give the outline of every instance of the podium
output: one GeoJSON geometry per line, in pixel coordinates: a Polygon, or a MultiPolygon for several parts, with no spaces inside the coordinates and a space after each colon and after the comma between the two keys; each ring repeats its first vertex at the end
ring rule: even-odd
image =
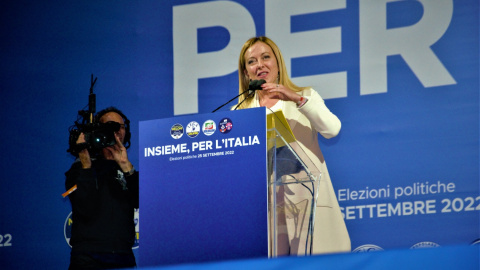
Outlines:
{"type": "Polygon", "coordinates": [[[267,116],[267,145],[268,149],[267,164],[269,171],[268,177],[269,193],[269,256],[274,257],[288,255],[313,255],[313,238],[316,204],[321,173],[301,147],[296,140],[282,111],[270,112],[267,116]]]}
{"type": "Polygon", "coordinates": [[[266,116],[265,107],[242,110],[183,116],[157,120],[141,121],[139,125],[139,152],[140,192],[138,265],[142,267],[239,259],[276,257],[285,253],[308,254],[312,241],[315,204],[320,174],[302,152],[291,133],[285,133],[289,128],[281,114],[266,116]]]}

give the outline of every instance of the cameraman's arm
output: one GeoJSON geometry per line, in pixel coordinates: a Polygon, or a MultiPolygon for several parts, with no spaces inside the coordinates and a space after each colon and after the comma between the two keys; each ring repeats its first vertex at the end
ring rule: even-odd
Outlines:
{"type": "MultiPolygon", "coordinates": [[[[81,162],[82,166],[83,169],[87,169],[91,168],[91,159],[89,153],[87,149],[84,149],[79,152],[79,158],[81,162]]],[[[81,133],[78,138],[76,142],[77,144],[86,143],[84,133],[81,133]]]]}
{"type": "MultiPolygon", "coordinates": [[[[83,218],[87,218],[95,212],[95,206],[97,203],[99,195],[98,194],[97,178],[94,169],[92,169],[92,162],[89,153],[87,149],[83,149],[79,153],[78,157],[81,162],[76,161],[71,168],[66,174],[66,179],[65,186],[68,191],[72,186],[77,186],[77,189],[68,196],[72,204],[72,209],[83,218]]],[[[84,135],[82,132],[76,142],[78,144],[85,143],[84,135]]]]}
{"type": "Polygon", "coordinates": [[[77,189],[69,195],[72,206],[72,210],[83,219],[88,219],[94,216],[98,208],[98,202],[100,197],[97,180],[96,170],[93,168],[83,169],[81,163],[77,160],[66,174],[66,179],[65,186],[67,190],[76,185],[77,189]]]}

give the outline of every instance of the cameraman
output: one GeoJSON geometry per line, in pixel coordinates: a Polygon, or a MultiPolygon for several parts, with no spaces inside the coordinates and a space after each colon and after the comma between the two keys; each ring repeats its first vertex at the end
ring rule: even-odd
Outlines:
{"type": "MultiPolygon", "coordinates": [[[[135,237],[134,208],[139,208],[139,175],[128,158],[126,149],[130,144],[130,138],[129,121],[120,110],[110,107],[99,112],[95,117],[95,123],[105,123],[112,121],[120,124],[120,128],[114,132],[116,144],[100,149],[89,150],[85,149],[78,151],[78,158],[67,172],[65,186],[67,190],[76,185],[77,189],[69,195],[72,207],[72,226],[70,244],[72,246],[69,269],[99,269],[135,267],[136,263],[132,248],[135,237]]],[[[85,142],[85,136],[82,132],[76,141],[77,145],[85,142]]]]}

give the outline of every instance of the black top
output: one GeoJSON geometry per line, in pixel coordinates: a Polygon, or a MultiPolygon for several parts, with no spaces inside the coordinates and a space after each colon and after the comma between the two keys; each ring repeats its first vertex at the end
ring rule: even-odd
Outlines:
{"type": "Polygon", "coordinates": [[[67,190],[76,184],[78,189],[69,195],[72,206],[72,226],[70,243],[73,251],[101,252],[116,253],[131,252],[135,237],[134,208],[139,208],[139,175],[137,171],[126,178],[115,161],[103,160],[92,160],[92,168],[83,170],[78,159],[65,174],[66,178],[65,186],[67,190]]]}

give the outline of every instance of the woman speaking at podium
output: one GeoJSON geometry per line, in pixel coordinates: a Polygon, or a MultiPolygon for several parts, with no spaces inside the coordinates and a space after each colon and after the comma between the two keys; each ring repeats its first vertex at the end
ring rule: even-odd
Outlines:
{"type": "MultiPolygon", "coordinates": [[[[313,239],[313,254],[344,252],[349,252],[351,248],[350,240],[328,172],[326,164],[318,143],[317,136],[319,132],[326,139],[334,137],[339,133],[341,126],[340,120],[326,106],[324,101],[316,91],[308,87],[298,87],[289,78],[283,58],[279,49],[273,41],[266,37],[255,37],[246,41],[241,50],[239,58],[239,94],[244,93],[239,99],[238,109],[258,107],[266,107],[268,111],[282,110],[296,138],[299,145],[320,171],[321,175],[315,218],[315,225],[313,239]],[[245,92],[249,87],[249,82],[255,80],[263,80],[267,81],[261,85],[261,89],[253,93],[245,92]]],[[[307,240],[297,238],[295,231],[297,224],[290,223],[287,219],[283,245],[279,234],[278,255],[295,255],[303,253],[301,243],[307,240]]],[[[298,221],[293,222],[307,224],[308,220],[298,221]]]]}

